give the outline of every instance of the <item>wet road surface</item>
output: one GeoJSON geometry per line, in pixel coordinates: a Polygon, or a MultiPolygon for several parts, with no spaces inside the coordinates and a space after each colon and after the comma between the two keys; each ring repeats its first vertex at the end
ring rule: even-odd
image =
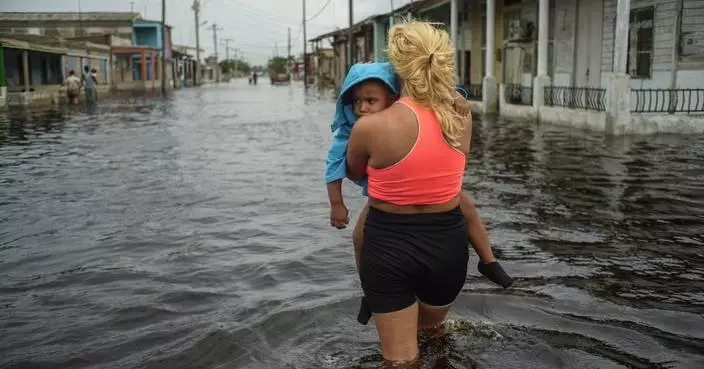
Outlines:
{"type": "MultiPolygon", "coordinates": [[[[179,90],[169,97],[143,96],[102,101],[95,109],[16,110],[0,114],[0,368],[373,368],[381,363],[374,327],[355,323],[360,286],[355,275],[350,232],[330,229],[322,172],[334,106],[332,93],[312,89],[306,94],[300,86],[249,86],[241,79],[225,85],[179,90]]],[[[479,276],[473,254],[466,286],[454,310],[451,333],[443,343],[423,344],[424,368],[704,368],[704,136],[673,136],[608,139],[596,134],[530,123],[476,120],[471,161],[464,187],[475,199],[504,268],[518,278],[514,288],[503,291],[479,276]]],[[[344,191],[354,218],[364,202],[358,190],[348,182],[344,191]]]]}

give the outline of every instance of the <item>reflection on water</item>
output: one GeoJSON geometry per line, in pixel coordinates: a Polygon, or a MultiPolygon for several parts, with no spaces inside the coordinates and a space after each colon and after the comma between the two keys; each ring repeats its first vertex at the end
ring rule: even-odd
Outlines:
{"type": "MultiPolygon", "coordinates": [[[[14,109],[0,113],[0,368],[375,368],[381,363],[374,326],[359,326],[355,320],[360,287],[354,273],[350,232],[328,228],[326,197],[322,180],[323,159],[330,138],[329,123],[334,107],[331,93],[312,90],[305,94],[299,86],[249,86],[244,80],[232,84],[176,91],[172,96],[130,96],[102,101],[92,110],[79,106],[44,110],[14,109]]],[[[504,291],[485,281],[473,267],[452,315],[453,323],[446,340],[422,342],[423,368],[704,368],[704,174],[704,137],[608,138],[563,127],[485,120],[475,122],[471,166],[466,177],[466,189],[475,199],[505,268],[518,278],[514,288],[504,291]]],[[[351,184],[344,190],[354,213],[364,202],[351,184]]]]}

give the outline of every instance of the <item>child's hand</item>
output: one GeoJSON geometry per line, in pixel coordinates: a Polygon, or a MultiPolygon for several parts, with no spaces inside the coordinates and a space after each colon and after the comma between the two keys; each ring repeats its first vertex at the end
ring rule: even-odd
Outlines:
{"type": "Polygon", "coordinates": [[[346,228],[346,227],[349,222],[348,210],[344,203],[336,203],[331,205],[330,221],[330,225],[338,229],[342,229],[346,228]]]}

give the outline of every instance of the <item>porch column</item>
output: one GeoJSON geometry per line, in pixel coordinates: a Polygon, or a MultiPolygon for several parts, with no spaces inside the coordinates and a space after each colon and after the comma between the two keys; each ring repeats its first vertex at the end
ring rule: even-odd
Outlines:
{"type": "Polygon", "coordinates": [[[373,53],[375,62],[380,62],[386,59],[383,52],[385,44],[384,30],[384,26],[379,20],[375,20],[373,24],[373,53]]]}
{"type": "Polygon", "coordinates": [[[538,30],[537,75],[534,79],[533,88],[533,106],[537,109],[544,105],[544,91],[545,87],[550,85],[551,81],[547,71],[549,24],[549,0],[539,0],[538,30]]]}
{"type": "Polygon", "coordinates": [[[455,84],[459,83],[459,71],[457,54],[458,38],[458,0],[451,0],[450,5],[450,35],[452,46],[453,52],[453,56],[455,68],[455,84]]]}
{"type": "Polygon", "coordinates": [[[497,86],[496,79],[494,75],[495,63],[495,50],[496,46],[495,39],[495,0],[487,0],[486,7],[486,46],[485,75],[483,79],[483,96],[484,112],[489,114],[497,112],[497,86]]]}
{"type": "Polygon", "coordinates": [[[4,100],[5,102],[7,92],[6,89],[5,67],[4,60],[4,48],[2,44],[0,44],[0,105],[4,105],[4,100]]]}
{"type": "Polygon", "coordinates": [[[625,133],[630,125],[630,77],[627,73],[628,37],[630,21],[630,0],[618,0],[617,7],[616,22],[614,42],[613,74],[606,89],[607,101],[607,133],[614,134],[625,133]]]}
{"type": "Polygon", "coordinates": [[[152,85],[155,86],[156,78],[155,69],[155,53],[153,49],[151,52],[150,58],[151,58],[150,66],[151,80],[153,82],[152,85]]]}
{"type": "Polygon", "coordinates": [[[156,64],[156,70],[157,74],[155,76],[155,80],[161,80],[163,76],[162,72],[162,68],[166,67],[162,61],[162,58],[156,53],[154,53],[154,56],[156,64]]]}
{"type": "Polygon", "coordinates": [[[146,82],[147,80],[146,58],[146,54],[145,50],[141,50],[141,63],[140,70],[141,76],[140,76],[142,81],[146,82]]]}
{"type": "Polygon", "coordinates": [[[113,69],[113,56],[112,49],[108,55],[108,58],[106,68],[106,73],[107,83],[108,85],[112,85],[113,77],[112,79],[113,69]]]}
{"type": "Polygon", "coordinates": [[[31,84],[30,79],[29,60],[28,56],[28,52],[27,50],[23,50],[22,52],[23,72],[25,91],[27,94],[30,90],[30,86],[31,84]]]}

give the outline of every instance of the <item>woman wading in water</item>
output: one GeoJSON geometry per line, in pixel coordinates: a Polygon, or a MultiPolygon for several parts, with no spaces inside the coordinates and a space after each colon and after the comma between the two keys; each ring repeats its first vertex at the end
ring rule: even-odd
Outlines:
{"type": "Polygon", "coordinates": [[[394,69],[402,81],[402,97],[386,110],[359,118],[352,129],[347,154],[347,174],[350,179],[357,180],[368,177],[369,212],[365,223],[360,258],[360,277],[367,305],[373,314],[385,362],[395,367],[413,365],[419,358],[417,335],[419,330],[440,329],[450,308],[464,285],[469,254],[467,223],[460,209],[462,181],[471,140],[471,120],[457,113],[453,105],[455,94],[455,76],[454,53],[447,33],[425,22],[408,22],[391,27],[388,42],[388,55],[394,69]]]}

